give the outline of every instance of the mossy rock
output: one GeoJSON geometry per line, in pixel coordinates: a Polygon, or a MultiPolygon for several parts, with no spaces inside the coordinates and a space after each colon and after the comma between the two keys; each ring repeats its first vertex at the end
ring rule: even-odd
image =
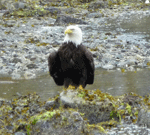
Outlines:
{"type": "Polygon", "coordinates": [[[5,10],[6,8],[6,6],[2,4],[1,3],[0,1],[0,10],[5,10]]]}
{"type": "Polygon", "coordinates": [[[30,134],[34,135],[38,134],[37,133],[41,135],[50,134],[73,134],[71,135],[79,134],[77,135],[82,134],[80,135],[84,134],[85,122],[79,113],[72,109],[68,110],[62,109],[55,109],[57,110],[49,111],[45,112],[45,113],[34,116],[30,119],[31,123],[30,127],[31,129],[30,134]],[[36,134],[35,132],[36,130],[36,134]]]}
{"type": "Polygon", "coordinates": [[[59,25],[70,24],[89,24],[81,19],[74,18],[69,16],[61,15],[63,16],[58,16],[54,25],[58,25],[59,27],[59,25]]]}
{"type": "Polygon", "coordinates": [[[12,17],[10,16],[19,17],[30,17],[37,16],[41,17],[46,16],[50,16],[54,18],[56,18],[57,14],[57,12],[52,12],[46,9],[42,8],[38,8],[34,9],[25,9],[21,10],[23,9],[11,11],[4,14],[3,16],[6,17],[12,17]]]}
{"type": "Polygon", "coordinates": [[[76,0],[79,2],[84,3],[88,3],[96,0],[76,0]]]}
{"type": "Polygon", "coordinates": [[[79,112],[84,113],[84,117],[88,119],[90,124],[97,123],[104,121],[108,121],[112,118],[110,118],[110,114],[112,110],[115,110],[116,103],[117,99],[116,99],[112,96],[106,93],[103,93],[99,90],[94,91],[86,90],[78,90],[74,91],[72,90],[68,90],[63,92],[60,94],[60,100],[63,106],[67,108],[78,108],[79,112]]]}
{"type": "Polygon", "coordinates": [[[74,87],[69,87],[69,89],[65,90],[59,95],[58,95],[52,99],[49,99],[46,103],[41,102],[38,95],[36,93],[18,97],[18,98],[8,101],[0,98],[0,134],[5,134],[9,132],[11,134],[17,133],[18,131],[26,134],[30,134],[35,135],[39,133],[40,135],[44,135],[44,133],[51,134],[74,134],[72,135],[81,134],[100,134],[105,133],[105,129],[108,128],[114,127],[120,124],[121,119],[124,119],[125,122],[130,116],[131,124],[136,122],[140,125],[145,124],[150,127],[149,123],[150,109],[150,95],[145,96],[144,98],[134,93],[130,93],[119,96],[113,96],[107,93],[104,93],[99,90],[87,90],[82,88],[74,89],[74,87]]]}

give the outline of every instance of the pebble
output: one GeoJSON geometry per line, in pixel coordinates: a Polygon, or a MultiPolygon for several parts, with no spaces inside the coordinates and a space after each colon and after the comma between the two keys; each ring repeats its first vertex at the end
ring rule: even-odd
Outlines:
{"type": "Polygon", "coordinates": [[[150,133],[150,129],[149,129],[145,127],[140,127],[134,124],[129,124],[131,125],[127,124],[123,124],[123,122],[122,125],[117,126],[119,127],[110,128],[112,129],[108,130],[107,134],[110,135],[149,135],[150,133]]]}

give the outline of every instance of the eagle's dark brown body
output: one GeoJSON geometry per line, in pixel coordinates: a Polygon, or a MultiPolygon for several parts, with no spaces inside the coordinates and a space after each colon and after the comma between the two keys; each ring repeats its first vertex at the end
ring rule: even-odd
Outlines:
{"type": "Polygon", "coordinates": [[[66,89],[70,84],[76,87],[77,87],[82,84],[83,88],[87,85],[85,84],[93,84],[94,78],[94,70],[95,70],[93,58],[92,53],[89,51],[88,51],[86,47],[82,45],[78,45],[77,48],[74,43],[70,42],[66,43],[63,43],[61,47],[60,47],[58,51],[51,53],[48,59],[48,63],[50,75],[52,76],[54,80],[57,85],[64,85],[66,89]]]}

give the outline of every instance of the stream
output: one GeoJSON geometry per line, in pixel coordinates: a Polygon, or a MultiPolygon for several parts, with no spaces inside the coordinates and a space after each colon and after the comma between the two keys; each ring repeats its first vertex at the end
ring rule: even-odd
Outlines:
{"type": "MultiPolygon", "coordinates": [[[[133,92],[138,94],[142,96],[147,94],[150,93],[150,86],[149,82],[150,78],[149,71],[150,73],[150,69],[138,69],[140,70],[135,72],[133,71],[128,71],[124,72],[113,70],[106,70],[99,68],[95,70],[95,80],[93,85],[88,85],[87,84],[86,89],[99,89],[103,92],[107,92],[113,95],[114,96],[121,95],[125,93],[133,92]]],[[[43,101],[56,95],[60,92],[62,91],[63,86],[57,86],[54,82],[52,78],[47,74],[45,74],[35,79],[25,80],[12,80],[9,78],[0,78],[0,97],[11,99],[11,98],[19,95],[23,95],[34,92],[38,93],[43,101]]]]}

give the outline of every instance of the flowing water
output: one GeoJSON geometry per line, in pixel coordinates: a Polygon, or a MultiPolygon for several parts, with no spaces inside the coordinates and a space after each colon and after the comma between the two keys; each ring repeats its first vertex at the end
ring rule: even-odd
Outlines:
{"type": "MultiPolygon", "coordinates": [[[[142,96],[148,93],[150,93],[150,77],[149,72],[150,74],[150,69],[140,69],[142,70],[136,72],[132,71],[123,72],[114,70],[109,71],[99,68],[95,70],[95,80],[93,85],[87,85],[86,89],[99,89],[103,92],[107,92],[115,96],[116,95],[121,95],[125,93],[134,92],[142,96]]],[[[47,74],[34,79],[26,80],[19,80],[15,81],[10,79],[11,78],[0,78],[0,97],[11,99],[13,97],[17,95],[22,95],[35,92],[39,94],[42,100],[46,100],[51,97],[52,97],[62,91],[63,86],[57,86],[54,82],[52,78],[47,74]]]]}

